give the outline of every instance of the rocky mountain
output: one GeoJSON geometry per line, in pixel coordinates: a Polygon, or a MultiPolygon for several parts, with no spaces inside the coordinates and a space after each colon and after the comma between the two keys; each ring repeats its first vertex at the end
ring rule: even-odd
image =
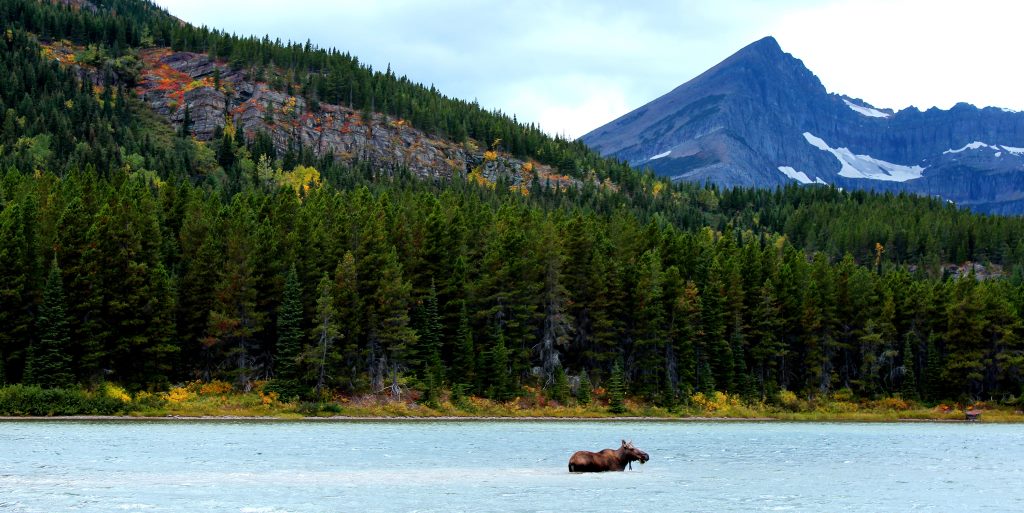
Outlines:
{"type": "Polygon", "coordinates": [[[884,191],[902,191],[937,196],[981,212],[1012,214],[1024,213],[1024,113],[989,107],[981,109],[961,102],[949,110],[908,108],[898,112],[875,107],[859,99],[827,92],[817,77],[796,58],[782,50],[774,38],[769,37],[749,45],[706,72],[657,99],[589,133],[581,139],[597,151],[674,178],[730,186],[776,187],[792,182],[884,191]]]}
{"type": "Polygon", "coordinates": [[[471,139],[459,142],[415,128],[405,120],[375,112],[326,103],[308,105],[304,97],[273,88],[270,84],[207,54],[172,50],[163,46],[138,51],[138,61],[128,70],[100,69],[75,59],[86,49],[64,41],[52,41],[42,44],[44,55],[74,70],[81,79],[101,88],[107,79],[134,85],[135,93],[153,111],[168,121],[179,131],[187,123],[186,131],[198,142],[209,142],[224,131],[231,130],[246,140],[252,140],[257,133],[266,134],[280,155],[292,145],[300,145],[318,156],[331,155],[335,160],[348,163],[365,162],[379,169],[404,169],[425,178],[461,175],[492,188],[501,182],[525,194],[532,181],[548,186],[565,186],[579,184],[579,180],[560,173],[550,165],[516,157],[501,151],[490,151],[471,139]]]}
{"type": "Polygon", "coordinates": [[[543,183],[571,183],[576,181],[559,174],[549,166],[515,158],[509,155],[480,148],[473,142],[459,143],[416,129],[402,119],[326,103],[310,106],[302,97],[273,89],[268,83],[252,79],[243,72],[201,53],[175,52],[165,47],[141,51],[142,68],[136,92],[149,107],[170,121],[179,129],[187,122],[189,132],[199,141],[209,141],[220,131],[229,127],[250,141],[257,132],[268,134],[277,151],[282,152],[291,144],[300,144],[318,155],[329,155],[346,162],[361,161],[392,169],[402,167],[422,177],[449,177],[453,174],[464,174],[483,183],[494,185],[500,178],[513,187],[524,187],[535,176],[543,183]]]}

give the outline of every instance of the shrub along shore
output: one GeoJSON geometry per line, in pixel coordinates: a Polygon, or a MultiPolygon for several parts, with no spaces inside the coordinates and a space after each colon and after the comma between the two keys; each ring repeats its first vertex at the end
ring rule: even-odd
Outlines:
{"type": "Polygon", "coordinates": [[[671,409],[627,400],[614,413],[605,394],[597,394],[587,405],[571,399],[564,404],[549,399],[539,391],[524,387],[523,395],[511,401],[498,402],[476,397],[453,397],[449,394],[432,401],[424,401],[413,392],[397,398],[379,395],[326,397],[316,401],[285,397],[259,384],[248,392],[238,392],[225,382],[209,383],[192,382],[160,393],[140,392],[132,394],[109,382],[94,389],[49,389],[19,385],[0,388],[0,416],[8,418],[70,417],[93,418],[170,418],[279,419],[328,418],[361,419],[575,419],[597,420],[632,419],[752,420],[883,422],[910,421],[964,421],[967,411],[982,412],[978,420],[984,422],[1024,422],[1024,413],[1010,405],[980,402],[969,404],[927,404],[890,397],[870,401],[854,400],[842,391],[808,400],[785,390],[766,401],[751,402],[719,392],[707,396],[698,392],[671,409]]]}

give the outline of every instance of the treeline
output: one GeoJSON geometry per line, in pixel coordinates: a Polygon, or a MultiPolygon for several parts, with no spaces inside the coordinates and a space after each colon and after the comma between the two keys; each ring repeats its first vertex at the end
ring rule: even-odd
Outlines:
{"type": "Polygon", "coordinates": [[[3,180],[0,220],[0,352],[6,381],[61,386],[111,380],[135,389],[159,388],[187,379],[226,379],[245,389],[253,379],[284,378],[312,387],[357,392],[461,385],[467,391],[504,400],[517,394],[520,384],[551,385],[559,372],[603,383],[619,361],[631,393],[667,405],[694,391],[726,390],[755,399],[784,388],[814,395],[847,387],[863,398],[896,393],[933,400],[962,397],[1008,398],[1020,394],[1022,285],[1012,280],[936,279],[913,275],[884,259],[860,266],[849,256],[838,260],[796,249],[787,238],[743,231],[681,230],[656,218],[644,224],[623,208],[606,215],[583,209],[541,209],[522,196],[494,194],[462,181],[439,187],[421,182],[367,184],[347,191],[322,186],[300,196],[291,188],[251,188],[226,200],[215,191],[186,184],[154,186],[142,179],[104,180],[85,173],[31,176],[9,171],[3,180]]]}

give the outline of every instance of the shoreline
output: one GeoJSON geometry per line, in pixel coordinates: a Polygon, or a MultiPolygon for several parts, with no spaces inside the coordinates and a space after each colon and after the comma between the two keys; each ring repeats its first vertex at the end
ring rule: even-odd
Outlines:
{"type": "Polygon", "coordinates": [[[921,419],[911,418],[887,420],[854,420],[848,419],[806,420],[783,419],[768,417],[708,417],[704,416],[686,417],[566,417],[539,416],[517,417],[489,416],[361,416],[299,417],[217,415],[213,416],[184,416],[178,415],[156,416],[120,416],[83,415],[79,416],[0,416],[0,422],[62,422],[93,421],[178,422],[381,422],[593,422],[597,423],[608,422],[683,422],[742,423],[772,422],[799,423],[841,423],[848,424],[871,423],[985,423],[953,419],[921,419]]]}
{"type": "Polygon", "coordinates": [[[731,417],[572,417],[538,416],[509,417],[497,416],[358,416],[344,415],[324,417],[312,416],[293,417],[213,415],[195,416],[172,415],[162,416],[123,416],[82,415],[78,416],[0,416],[0,422],[21,421],[149,421],[182,422],[200,421],[215,422],[251,421],[268,422],[356,422],[360,421],[375,422],[457,422],[461,421],[472,422],[640,422],[777,422],[781,420],[768,417],[747,418],[731,417]]]}

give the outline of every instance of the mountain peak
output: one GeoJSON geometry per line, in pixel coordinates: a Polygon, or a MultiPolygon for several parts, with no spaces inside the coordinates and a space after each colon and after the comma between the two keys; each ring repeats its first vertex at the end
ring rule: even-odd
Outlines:
{"type": "Polygon", "coordinates": [[[790,183],[827,184],[848,188],[914,192],[939,196],[985,212],[1024,212],[1024,190],[1016,175],[1024,158],[1024,114],[1007,114],[997,109],[980,109],[962,102],[947,111],[907,109],[906,113],[876,108],[855,97],[830,93],[800,59],[784,51],[776,40],[769,36],[748,44],[712,68],[649,103],[583,136],[583,141],[606,156],[612,156],[672,178],[714,183],[722,186],[773,187],[790,183]]]}
{"type": "Polygon", "coordinates": [[[756,52],[762,54],[784,54],[784,52],[776,39],[772,36],[767,36],[750,44],[736,52],[738,54],[749,52],[756,52]]]}

